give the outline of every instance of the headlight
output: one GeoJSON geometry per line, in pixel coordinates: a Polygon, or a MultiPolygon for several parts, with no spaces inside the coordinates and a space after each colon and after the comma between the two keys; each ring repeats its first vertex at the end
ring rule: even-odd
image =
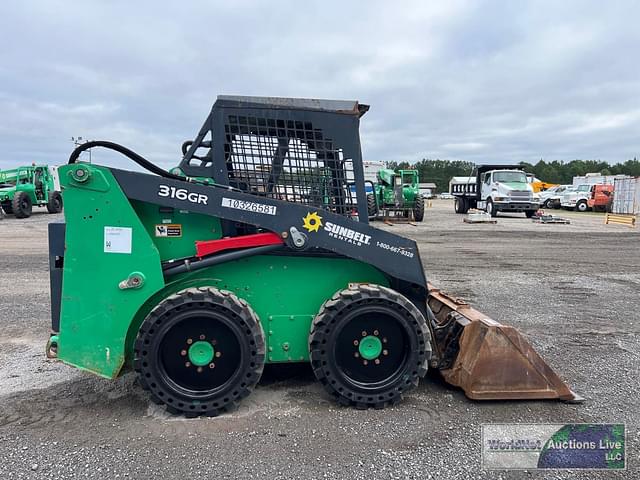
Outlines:
{"type": "Polygon", "coordinates": [[[505,197],[497,196],[493,198],[495,199],[493,200],[498,201],[505,201],[506,199],[505,197]]]}

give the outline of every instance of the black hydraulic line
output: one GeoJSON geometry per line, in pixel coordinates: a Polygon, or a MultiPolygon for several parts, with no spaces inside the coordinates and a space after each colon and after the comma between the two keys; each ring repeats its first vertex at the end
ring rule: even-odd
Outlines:
{"type": "Polygon", "coordinates": [[[186,181],[186,178],[175,175],[159,167],[133,151],[119,144],[113,142],[103,141],[89,141],[75,148],[71,154],[68,163],[74,165],[82,152],[94,147],[101,147],[116,151],[126,156],[145,169],[160,176],[176,180],[186,181]]]}
{"type": "MultiPolygon", "coordinates": [[[[126,156],[142,167],[149,171],[162,177],[185,182],[200,183],[191,179],[173,174],[159,167],[135,152],[119,144],[106,141],[91,141],[83,144],[74,149],[68,161],[69,164],[74,164],[77,160],[82,152],[90,148],[97,147],[101,147],[116,151],[126,156]]],[[[226,190],[242,192],[243,191],[235,187],[206,183],[209,186],[226,190]]],[[[202,142],[206,144],[211,142],[202,142]]]]}
{"type": "Polygon", "coordinates": [[[184,260],[179,265],[173,266],[171,265],[164,269],[163,273],[165,277],[187,272],[192,272],[207,267],[247,257],[266,253],[283,248],[285,245],[268,245],[264,246],[254,247],[221,254],[194,261],[184,260]]]}
{"type": "MultiPolygon", "coordinates": [[[[184,157],[186,155],[189,148],[194,142],[192,140],[188,140],[182,143],[181,150],[184,157]]],[[[199,146],[202,147],[206,148],[210,148],[213,146],[212,145],[211,141],[202,141],[199,146]]],[[[193,157],[201,160],[204,158],[197,156],[193,155],[193,157]]]]}

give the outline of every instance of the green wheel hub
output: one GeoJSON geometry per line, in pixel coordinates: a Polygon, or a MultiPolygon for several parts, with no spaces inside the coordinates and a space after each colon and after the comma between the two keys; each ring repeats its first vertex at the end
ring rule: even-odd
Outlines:
{"type": "Polygon", "coordinates": [[[209,342],[205,341],[197,341],[191,345],[188,351],[188,357],[191,363],[196,366],[203,366],[208,364],[214,359],[215,351],[213,346],[209,342]]]}
{"type": "Polygon", "coordinates": [[[378,337],[369,335],[363,338],[360,342],[358,347],[360,356],[366,360],[371,360],[375,359],[381,355],[382,351],[382,343],[378,337]]]}

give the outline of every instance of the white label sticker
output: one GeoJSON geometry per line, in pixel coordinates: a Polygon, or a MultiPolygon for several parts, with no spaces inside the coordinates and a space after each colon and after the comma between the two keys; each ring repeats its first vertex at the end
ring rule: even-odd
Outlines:
{"type": "Polygon", "coordinates": [[[104,226],[104,253],[118,253],[131,254],[132,248],[132,228],[128,227],[114,227],[104,226]]]}
{"type": "Polygon", "coordinates": [[[271,215],[276,215],[277,207],[269,205],[246,201],[232,199],[224,197],[222,199],[221,206],[225,207],[257,213],[271,215]]]}

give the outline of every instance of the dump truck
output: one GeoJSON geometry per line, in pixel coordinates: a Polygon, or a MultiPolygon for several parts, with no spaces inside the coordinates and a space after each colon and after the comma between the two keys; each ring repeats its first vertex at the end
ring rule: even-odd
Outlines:
{"type": "Polygon", "coordinates": [[[497,216],[498,212],[524,212],[527,218],[532,218],[540,206],[539,194],[533,192],[533,188],[527,179],[526,174],[520,165],[478,165],[466,182],[450,182],[451,193],[455,198],[454,208],[456,213],[463,214],[467,213],[470,208],[484,210],[493,217],[497,216]]]}
{"type": "Polygon", "coordinates": [[[498,323],[461,300],[446,294],[427,283],[420,252],[415,241],[369,225],[358,123],[369,107],[356,101],[219,96],[195,139],[187,141],[180,164],[169,172],[122,145],[107,141],[92,141],[77,147],[60,171],[66,220],[49,224],[52,332],[46,347],[47,356],[111,380],[132,369],[151,398],[174,414],[216,416],[232,409],[258,384],[265,364],[307,362],[331,399],[345,406],[381,408],[396,403],[432,369],[474,399],[579,399],[515,329],[498,323]],[[80,162],[82,151],[100,146],[122,154],[147,173],[80,162]]]}
{"type": "Polygon", "coordinates": [[[377,173],[377,181],[374,185],[373,191],[367,195],[368,209],[369,218],[375,218],[380,211],[391,212],[407,217],[411,216],[417,221],[422,221],[424,217],[424,198],[420,193],[420,187],[418,174],[417,170],[411,169],[402,169],[398,170],[388,169],[380,169],[377,173]]]}
{"type": "Polygon", "coordinates": [[[60,213],[63,207],[59,184],[56,180],[55,170],[45,165],[32,165],[5,170],[0,170],[0,205],[5,214],[13,214],[17,218],[26,218],[32,215],[33,206],[46,207],[49,213],[60,213]]]}

